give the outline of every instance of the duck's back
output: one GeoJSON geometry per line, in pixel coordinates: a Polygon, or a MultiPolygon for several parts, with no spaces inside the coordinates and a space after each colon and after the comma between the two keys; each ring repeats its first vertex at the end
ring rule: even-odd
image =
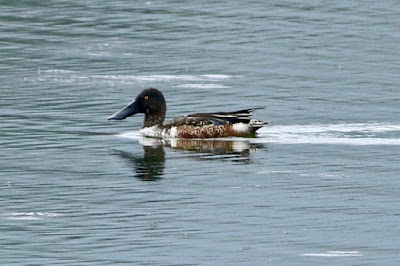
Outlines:
{"type": "Polygon", "coordinates": [[[163,126],[170,131],[170,135],[173,137],[184,138],[207,138],[230,137],[255,137],[256,131],[267,123],[253,119],[251,119],[252,112],[257,109],[263,109],[261,108],[254,108],[231,112],[203,113],[198,113],[176,118],[163,126]]]}

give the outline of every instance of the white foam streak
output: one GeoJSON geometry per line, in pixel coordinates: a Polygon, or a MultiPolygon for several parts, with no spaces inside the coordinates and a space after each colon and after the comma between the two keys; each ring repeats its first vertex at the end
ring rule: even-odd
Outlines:
{"type": "Polygon", "coordinates": [[[127,80],[152,82],[161,81],[189,81],[193,82],[200,81],[219,81],[233,78],[236,76],[226,75],[222,75],[211,74],[207,75],[96,75],[92,77],[102,79],[123,80],[127,80]]]}
{"type": "Polygon", "coordinates": [[[5,218],[9,220],[40,220],[44,218],[55,217],[61,216],[63,215],[59,213],[41,212],[14,212],[10,213],[4,215],[6,216],[5,218]]]}
{"type": "Polygon", "coordinates": [[[230,86],[221,84],[228,79],[239,78],[240,76],[221,74],[207,74],[195,75],[185,74],[177,75],[165,74],[143,75],[101,75],[83,75],[79,72],[59,69],[47,70],[40,70],[39,68],[40,79],[44,80],[47,78],[55,78],[64,82],[71,82],[74,80],[85,80],[105,82],[116,82],[146,84],[153,83],[170,83],[169,86],[184,88],[211,89],[229,88],[230,86]]]}
{"type": "Polygon", "coordinates": [[[116,135],[118,137],[132,139],[138,140],[144,137],[143,136],[139,131],[133,131],[131,132],[127,132],[116,135]]]}
{"type": "Polygon", "coordinates": [[[279,126],[275,126],[265,127],[263,131],[266,131],[266,133],[283,133],[281,132],[298,134],[303,133],[315,133],[338,132],[344,133],[355,132],[381,132],[396,131],[400,131],[400,124],[380,123],[354,123],[352,124],[329,124],[325,125],[321,124],[307,125],[295,125],[279,126]]]}
{"type": "Polygon", "coordinates": [[[301,254],[301,256],[316,257],[359,257],[363,255],[358,252],[359,251],[329,251],[325,253],[307,253],[301,254]]]}
{"type": "Polygon", "coordinates": [[[300,144],[329,144],[352,145],[400,145],[400,138],[398,137],[400,134],[400,124],[382,123],[356,123],[352,124],[329,124],[325,125],[321,124],[309,125],[298,125],[276,126],[266,126],[259,131],[262,142],[271,143],[300,144]],[[385,133],[396,133],[397,137],[393,137],[389,138],[380,136],[378,135],[385,133]]]}
{"type": "Polygon", "coordinates": [[[204,84],[188,83],[184,83],[176,86],[174,87],[183,88],[197,88],[204,89],[221,88],[229,88],[230,86],[223,85],[219,84],[210,83],[204,84]]]}

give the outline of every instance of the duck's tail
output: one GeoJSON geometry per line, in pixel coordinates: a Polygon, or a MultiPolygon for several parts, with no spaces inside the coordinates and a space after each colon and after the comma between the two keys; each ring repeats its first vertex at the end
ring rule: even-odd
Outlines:
{"type": "Polygon", "coordinates": [[[245,109],[237,111],[231,112],[226,112],[212,113],[209,115],[213,118],[222,122],[228,121],[233,124],[240,123],[242,123],[247,124],[251,126],[254,132],[256,131],[265,125],[269,122],[265,122],[254,119],[251,118],[252,114],[255,110],[264,109],[264,107],[257,107],[255,108],[245,109]]]}

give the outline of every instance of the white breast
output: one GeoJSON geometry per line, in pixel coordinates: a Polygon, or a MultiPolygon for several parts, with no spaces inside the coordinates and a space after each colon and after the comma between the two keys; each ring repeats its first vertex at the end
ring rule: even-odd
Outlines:
{"type": "Polygon", "coordinates": [[[162,131],[157,124],[156,126],[148,127],[140,129],[139,131],[142,135],[150,137],[155,137],[159,138],[164,136],[162,136],[162,131]]]}

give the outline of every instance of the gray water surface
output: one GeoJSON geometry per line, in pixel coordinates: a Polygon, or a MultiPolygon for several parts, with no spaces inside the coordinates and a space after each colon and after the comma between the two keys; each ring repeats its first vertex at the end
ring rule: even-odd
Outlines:
{"type": "Polygon", "coordinates": [[[171,265],[398,265],[400,244],[400,111],[399,107],[400,61],[400,1],[219,1],[184,2],[178,1],[0,1],[0,189],[0,265],[101,265],[108,264],[171,265]],[[107,117],[127,104],[145,87],[157,87],[164,93],[168,106],[167,119],[194,112],[225,111],[264,106],[255,113],[255,118],[271,122],[259,131],[257,139],[194,140],[160,140],[144,138],[138,133],[143,117],[139,115],[123,121],[107,121],[107,117]]]}

